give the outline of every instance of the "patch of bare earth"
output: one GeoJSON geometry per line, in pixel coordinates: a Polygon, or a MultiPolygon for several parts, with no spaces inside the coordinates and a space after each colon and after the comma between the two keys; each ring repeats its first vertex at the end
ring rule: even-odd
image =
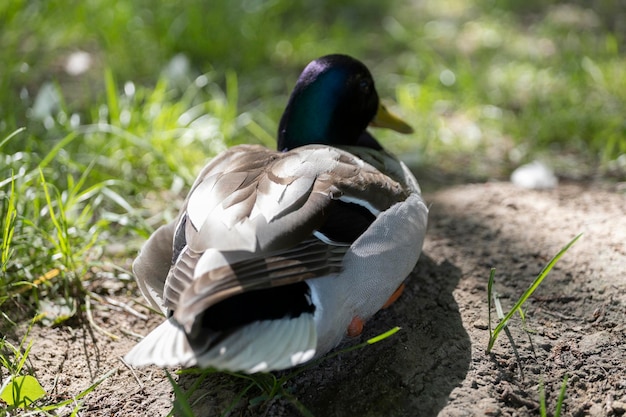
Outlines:
{"type": "MultiPolygon", "coordinates": [[[[564,416],[603,416],[624,415],[626,405],[626,194],[610,184],[565,184],[548,191],[527,191],[506,183],[487,183],[454,187],[424,195],[431,205],[430,224],[423,254],[400,300],[373,318],[360,339],[345,341],[348,346],[379,334],[397,325],[403,330],[383,342],[324,361],[287,382],[287,387],[315,416],[515,416],[538,415],[539,383],[544,380],[549,410],[553,410],[564,374],[570,375],[564,407],[564,416]],[[491,354],[485,352],[488,340],[486,290],[490,267],[497,267],[495,288],[505,309],[510,309],[547,262],[568,242],[581,231],[585,235],[566,253],[526,306],[528,336],[517,317],[509,326],[521,359],[519,366],[509,342],[502,333],[491,354]]],[[[82,416],[165,416],[171,409],[172,389],[162,370],[151,367],[132,371],[119,359],[137,340],[127,332],[145,334],[162,319],[150,313],[147,320],[120,307],[94,305],[94,322],[120,338],[114,340],[85,326],[33,329],[34,344],[29,360],[44,388],[58,399],[74,396],[112,369],[117,370],[83,401],[82,416]]],[[[209,376],[193,396],[198,416],[220,415],[245,385],[240,380],[218,374],[209,376]]],[[[297,412],[289,402],[279,399],[251,407],[246,400],[235,406],[232,415],[297,416],[297,412]]],[[[127,289],[110,290],[112,299],[129,304],[127,289]]],[[[196,377],[177,377],[183,388],[191,387],[196,377]]],[[[134,299],[141,300],[133,286],[134,299]]],[[[149,313],[135,306],[143,315],[149,313]]]]}

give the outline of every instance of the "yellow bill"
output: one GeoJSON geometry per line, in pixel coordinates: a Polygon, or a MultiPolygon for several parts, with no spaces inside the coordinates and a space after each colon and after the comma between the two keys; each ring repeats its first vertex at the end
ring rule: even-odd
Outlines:
{"type": "Polygon", "coordinates": [[[413,128],[397,116],[392,113],[381,103],[379,104],[378,110],[374,118],[370,123],[370,126],[375,127],[388,128],[398,132],[406,134],[413,133],[413,128]]]}

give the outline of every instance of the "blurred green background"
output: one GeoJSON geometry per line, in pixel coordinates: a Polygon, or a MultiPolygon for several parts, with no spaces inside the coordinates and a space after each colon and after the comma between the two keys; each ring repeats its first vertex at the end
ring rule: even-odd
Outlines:
{"type": "MultiPolygon", "coordinates": [[[[626,69],[623,53],[626,29],[626,9],[614,1],[430,0],[404,1],[257,1],[253,0],[160,2],[151,0],[123,1],[29,1],[9,0],[0,5],[0,138],[25,125],[29,130],[3,147],[5,152],[29,149],[44,153],[51,144],[76,126],[100,122],[118,125],[106,96],[105,72],[110,71],[117,100],[131,100],[129,92],[149,94],[160,80],[166,83],[161,101],[176,103],[202,74],[192,106],[226,89],[226,74],[236,74],[238,92],[224,91],[237,101],[237,116],[248,112],[271,136],[298,71],[311,59],[330,52],[342,52],[358,56],[371,67],[383,95],[397,99],[401,112],[417,128],[415,138],[394,138],[388,146],[421,163],[445,152],[468,150],[478,176],[486,159],[499,167],[494,173],[500,176],[521,162],[543,154],[581,157],[591,167],[605,166],[626,151],[624,108],[626,93],[626,69]]],[[[235,128],[225,140],[249,141],[235,128]]],[[[143,103],[130,103],[128,108],[133,119],[143,103]]],[[[135,133],[133,127],[120,123],[122,129],[135,133]]]]}
{"type": "Polygon", "coordinates": [[[273,147],[278,120],[300,70],[311,60],[326,53],[343,52],[361,59],[371,68],[381,94],[417,131],[407,137],[390,132],[375,132],[384,145],[408,161],[427,190],[454,182],[506,179],[514,167],[537,158],[548,162],[562,179],[626,179],[626,56],[626,8],[623,1],[607,0],[396,0],[392,1],[186,0],[167,2],[151,0],[3,0],[0,4],[0,207],[2,242],[0,246],[0,306],[9,300],[19,307],[46,296],[23,288],[38,288],[64,294],[68,300],[101,259],[122,258],[116,265],[127,265],[142,240],[158,225],[176,215],[177,205],[201,166],[215,153],[237,143],[252,142],[273,147]],[[54,269],[67,279],[45,286],[37,279],[54,269]],[[125,242],[114,251],[111,242],[125,242]]]}

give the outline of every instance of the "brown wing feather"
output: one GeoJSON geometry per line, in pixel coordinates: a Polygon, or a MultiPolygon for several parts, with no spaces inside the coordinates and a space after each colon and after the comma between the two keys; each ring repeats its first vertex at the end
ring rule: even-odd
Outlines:
{"type": "Polygon", "coordinates": [[[247,291],[292,283],[339,272],[346,247],[331,246],[312,239],[312,233],[323,224],[333,200],[347,198],[365,201],[376,210],[383,211],[407,197],[408,193],[400,181],[382,173],[378,168],[388,168],[384,164],[399,164],[393,159],[381,161],[366,155],[367,163],[350,153],[337,149],[313,145],[282,153],[251,145],[244,145],[229,149],[206,166],[195,183],[183,207],[186,246],[172,268],[168,277],[164,294],[166,305],[175,312],[176,319],[188,328],[198,314],[218,302],[233,295],[247,291]]]}
{"type": "Polygon", "coordinates": [[[348,248],[327,245],[317,240],[309,240],[289,250],[254,258],[215,268],[202,275],[196,277],[180,296],[178,305],[174,315],[177,321],[190,331],[196,317],[210,307],[227,298],[244,292],[291,284],[318,277],[340,272],[343,257],[348,248]]]}

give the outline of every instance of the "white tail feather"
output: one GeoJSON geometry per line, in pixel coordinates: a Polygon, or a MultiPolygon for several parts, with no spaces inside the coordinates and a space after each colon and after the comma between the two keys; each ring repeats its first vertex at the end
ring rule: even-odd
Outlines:
{"type": "Polygon", "coordinates": [[[156,365],[162,367],[188,366],[212,367],[219,369],[233,371],[242,371],[250,373],[286,369],[307,362],[316,354],[317,334],[315,323],[312,314],[303,314],[296,318],[256,322],[247,325],[228,336],[205,352],[194,352],[189,345],[183,328],[172,318],[159,325],[132,349],[124,358],[127,363],[134,366],[156,365]]]}
{"type": "Polygon", "coordinates": [[[279,320],[256,322],[245,326],[236,332],[229,336],[206,352],[197,357],[198,365],[202,367],[212,367],[234,371],[242,371],[250,373],[286,369],[303,363],[311,359],[315,355],[317,340],[316,326],[312,314],[303,314],[297,318],[287,318],[279,320]]]}
{"type": "Polygon", "coordinates": [[[125,355],[124,359],[129,365],[138,366],[155,365],[160,367],[193,366],[197,363],[193,351],[189,345],[183,328],[174,320],[171,318],[161,324],[151,332],[135,346],[130,352],[125,355]]]}

